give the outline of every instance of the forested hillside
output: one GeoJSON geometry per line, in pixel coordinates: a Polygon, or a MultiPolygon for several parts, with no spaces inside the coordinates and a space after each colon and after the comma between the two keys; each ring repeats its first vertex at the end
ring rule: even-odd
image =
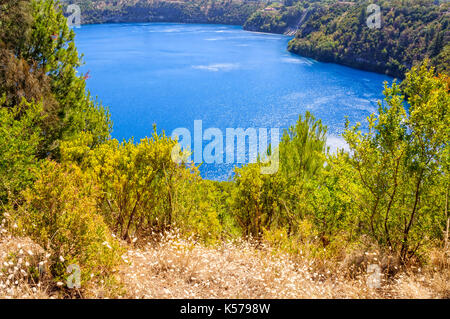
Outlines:
{"type": "Polygon", "coordinates": [[[261,32],[278,33],[295,33],[299,24],[307,20],[308,16],[303,17],[303,15],[307,13],[307,9],[314,5],[318,5],[317,3],[313,3],[309,1],[281,1],[279,2],[269,3],[263,8],[257,10],[249,17],[243,26],[245,30],[261,32]]]}
{"type": "Polygon", "coordinates": [[[321,6],[312,6],[310,18],[300,26],[293,40],[289,43],[289,51],[322,61],[339,63],[358,68],[387,74],[402,78],[407,70],[425,58],[430,58],[437,71],[449,74],[450,52],[449,4],[438,4],[430,0],[403,0],[401,1],[376,1],[381,7],[381,23],[380,28],[369,28],[366,24],[366,20],[371,15],[367,11],[367,6],[372,2],[360,1],[357,5],[347,2],[321,6]]]}
{"type": "Polygon", "coordinates": [[[257,0],[253,1],[243,0],[190,0],[192,1],[184,0],[178,1],[162,0],[148,1],[144,0],[132,1],[92,0],[77,0],[73,1],[64,1],[67,3],[79,3],[82,10],[82,24],[101,23],[134,22],[174,22],[197,23],[210,23],[221,24],[242,25],[253,12],[262,6],[261,2],[257,0]]]}
{"type": "Polygon", "coordinates": [[[446,298],[450,296],[449,190],[450,148],[450,81],[447,75],[438,73],[428,59],[407,71],[404,82],[384,85],[384,97],[376,112],[367,118],[368,130],[362,131],[359,124],[347,123],[343,136],[350,149],[330,153],[326,145],[327,129],[316,115],[300,114],[297,122],[284,132],[278,148],[268,148],[268,155],[278,154],[279,171],[263,175],[263,160],[236,168],[234,177],[226,182],[203,181],[197,168],[177,146],[177,141],[156,132],[141,140],[118,141],[110,136],[112,126],[107,109],[91,97],[86,87],[86,76],[78,72],[81,61],[74,42],[74,34],[54,0],[0,0],[0,189],[0,298],[20,297],[99,298],[116,297],[329,298],[446,298]],[[379,268],[379,287],[370,286],[369,264],[379,268]],[[79,283],[75,290],[70,277],[75,266],[79,271],[79,283]]]}

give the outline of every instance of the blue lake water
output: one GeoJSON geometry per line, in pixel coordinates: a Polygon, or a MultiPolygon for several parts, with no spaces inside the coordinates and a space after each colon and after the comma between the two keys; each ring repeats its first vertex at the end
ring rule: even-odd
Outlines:
{"type": "MultiPolygon", "coordinates": [[[[189,129],[193,134],[194,120],[202,120],[203,130],[212,127],[221,129],[225,135],[225,128],[286,128],[296,123],[299,115],[308,110],[327,125],[329,130],[328,142],[332,149],[345,145],[339,135],[343,131],[346,115],[352,123],[360,122],[377,109],[377,101],[382,99],[383,81],[392,81],[389,77],[333,64],[322,63],[292,54],[287,51],[288,36],[248,32],[237,26],[153,23],[145,24],[123,24],[89,25],[76,29],[76,43],[80,52],[84,54],[85,65],[79,70],[84,73],[90,71],[90,77],[87,81],[88,89],[109,107],[114,124],[113,137],[123,140],[133,137],[137,140],[151,135],[155,122],[159,131],[164,130],[169,136],[174,129],[182,127],[189,129]]],[[[222,180],[230,177],[234,164],[208,164],[201,167],[202,177],[222,180]]]]}

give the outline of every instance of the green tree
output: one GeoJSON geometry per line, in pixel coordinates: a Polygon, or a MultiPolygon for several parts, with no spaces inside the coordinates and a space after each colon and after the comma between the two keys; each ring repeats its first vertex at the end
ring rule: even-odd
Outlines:
{"type": "Polygon", "coordinates": [[[236,169],[234,178],[235,186],[232,192],[233,211],[245,234],[259,237],[264,229],[269,230],[272,226],[286,228],[289,235],[297,233],[300,220],[309,216],[312,212],[310,202],[312,192],[315,186],[314,180],[318,178],[323,168],[325,162],[326,140],[326,128],[309,113],[306,113],[304,117],[300,116],[296,124],[285,131],[278,147],[280,167],[278,172],[271,175],[261,174],[261,167],[263,163],[259,162],[236,169]]]}
{"type": "Polygon", "coordinates": [[[378,114],[369,117],[369,130],[366,134],[361,132],[358,125],[347,129],[344,135],[353,155],[348,159],[355,170],[355,180],[359,187],[355,188],[354,200],[362,212],[362,218],[366,227],[363,231],[369,233],[380,243],[398,252],[403,260],[414,255],[422,245],[429,243],[436,233],[435,228],[442,229],[444,221],[444,211],[442,196],[448,180],[448,163],[449,119],[449,109],[448,80],[446,76],[434,77],[434,71],[426,62],[420,67],[415,67],[407,75],[402,87],[395,83],[391,87],[385,86],[385,104],[380,104],[378,114]]]}
{"type": "Polygon", "coordinates": [[[66,268],[70,265],[77,265],[81,272],[81,285],[82,291],[86,289],[86,283],[105,279],[112,275],[112,272],[121,261],[121,249],[116,239],[112,237],[108,228],[98,210],[98,188],[94,181],[77,167],[73,165],[62,165],[52,161],[46,161],[39,172],[37,180],[32,187],[23,192],[24,200],[18,207],[10,212],[11,217],[18,226],[16,231],[22,231],[50,254],[49,261],[49,270],[55,282],[60,281],[64,283],[69,275],[66,268]]]}
{"type": "Polygon", "coordinates": [[[90,131],[94,137],[94,144],[105,140],[109,136],[111,125],[107,111],[100,105],[93,101],[86,89],[85,81],[83,77],[76,72],[81,63],[74,41],[75,33],[67,26],[67,21],[57,4],[54,0],[38,0],[13,2],[6,0],[4,6],[10,10],[0,14],[0,25],[5,26],[6,32],[0,37],[0,61],[5,67],[0,70],[0,94],[6,94],[7,99],[2,106],[11,107],[20,104],[23,97],[30,102],[34,101],[43,103],[43,109],[47,114],[46,121],[40,124],[44,137],[38,151],[40,157],[51,156],[58,159],[58,149],[61,141],[73,138],[82,131],[90,131]]]}

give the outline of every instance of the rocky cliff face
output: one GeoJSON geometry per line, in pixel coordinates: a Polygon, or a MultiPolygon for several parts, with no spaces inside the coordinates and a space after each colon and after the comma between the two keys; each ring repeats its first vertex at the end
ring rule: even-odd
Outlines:
{"type": "Polygon", "coordinates": [[[305,13],[308,12],[309,4],[304,2],[299,2],[292,6],[276,5],[272,5],[255,11],[246,21],[243,26],[245,30],[260,32],[281,33],[294,35],[297,29],[297,26],[301,23],[305,13]]]}

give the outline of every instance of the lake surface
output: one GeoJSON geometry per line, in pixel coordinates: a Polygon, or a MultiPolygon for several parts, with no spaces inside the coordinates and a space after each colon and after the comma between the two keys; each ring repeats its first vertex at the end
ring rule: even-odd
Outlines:
{"type": "MultiPolygon", "coordinates": [[[[87,85],[93,96],[98,96],[104,105],[109,106],[114,125],[113,136],[121,140],[133,137],[137,140],[151,135],[155,122],[160,133],[162,129],[170,136],[175,128],[188,128],[194,134],[194,120],[202,120],[203,130],[212,127],[221,129],[225,135],[225,128],[286,128],[296,123],[299,115],[308,110],[327,125],[329,130],[328,144],[333,148],[345,146],[339,135],[343,131],[346,115],[352,123],[361,122],[377,109],[377,101],[382,99],[383,82],[393,80],[387,76],[361,71],[338,65],[322,63],[292,54],[287,51],[288,36],[248,32],[237,26],[153,23],[143,24],[123,24],[89,25],[76,29],[76,43],[80,53],[84,54],[85,65],[79,70],[84,73],[90,71],[87,85]]],[[[225,180],[232,174],[233,164],[207,164],[200,167],[203,178],[225,180]]]]}

